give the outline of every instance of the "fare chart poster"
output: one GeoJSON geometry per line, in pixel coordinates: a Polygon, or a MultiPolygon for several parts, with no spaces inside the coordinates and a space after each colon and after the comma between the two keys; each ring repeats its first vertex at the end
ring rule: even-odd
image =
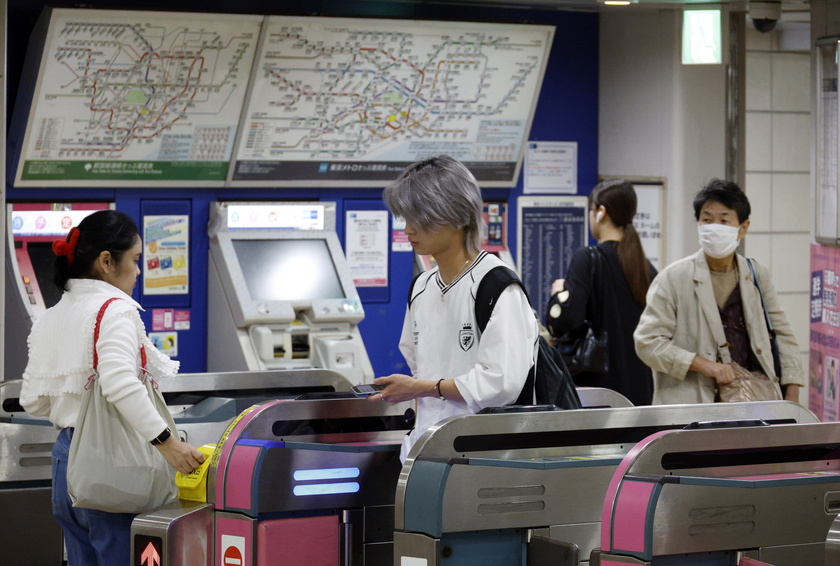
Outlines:
{"type": "Polygon", "coordinates": [[[810,307],[810,352],[808,373],[809,377],[809,409],[824,421],[837,421],[840,405],[838,401],[838,375],[840,371],[840,305],[838,305],[838,292],[840,288],[840,249],[813,244],[811,248],[810,307]]]}

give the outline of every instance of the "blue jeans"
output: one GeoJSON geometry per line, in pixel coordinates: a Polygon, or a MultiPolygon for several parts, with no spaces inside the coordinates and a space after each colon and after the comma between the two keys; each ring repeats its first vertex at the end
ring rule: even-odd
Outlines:
{"type": "Polygon", "coordinates": [[[63,530],[68,558],[68,566],[127,566],[131,563],[130,548],[131,537],[130,532],[132,521],[136,515],[111,513],[96,510],[73,507],[67,489],[67,473],[70,445],[74,429],[62,429],[52,450],[52,478],[53,482],[52,499],[53,514],[63,530]]]}

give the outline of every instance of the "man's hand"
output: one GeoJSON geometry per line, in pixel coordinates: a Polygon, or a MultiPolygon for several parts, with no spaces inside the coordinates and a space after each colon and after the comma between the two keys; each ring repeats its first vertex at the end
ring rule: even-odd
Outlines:
{"type": "Polygon", "coordinates": [[[798,403],[799,401],[800,385],[790,384],[783,386],[784,392],[784,400],[796,402],[798,403]]]}
{"type": "Polygon", "coordinates": [[[736,375],[733,367],[729,364],[724,364],[710,361],[695,355],[695,357],[690,366],[689,370],[698,372],[714,379],[719,384],[723,384],[730,383],[736,379],[736,375]]]}

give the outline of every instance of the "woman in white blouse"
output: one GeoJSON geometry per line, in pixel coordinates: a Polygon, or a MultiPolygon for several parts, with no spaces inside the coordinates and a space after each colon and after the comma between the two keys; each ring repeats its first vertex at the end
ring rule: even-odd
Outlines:
{"type": "Polygon", "coordinates": [[[98,357],[98,382],[106,399],[113,404],[143,438],[155,445],[174,470],[187,473],[195,469],[205,457],[190,445],[179,440],[175,431],[170,431],[150,400],[146,388],[138,378],[141,369],[140,350],[142,344],[147,356],[146,369],[154,379],[172,376],[177,372],[178,364],[156,350],[148,338],[138,311],[141,307],[131,296],[138,274],[142,246],[137,227],[133,220],[121,211],[106,210],[93,213],[70,231],[65,241],[56,241],[52,247],[56,255],[54,282],[63,292],[60,301],[36,320],[29,338],[29,361],[23,376],[21,403],[29,414],[47,417],[61,431],[53,449],[53,513],[64,532],[69,566],[110,566],[130,563],[130,528],[134,515],[74,507],[68,494],[66,477],[69,449],[81,404],[82,394],[89,377],[94,373],[94,329],[99,310],[107,300],[114,298],[101,317],[99,337],[95,346],[98,357]]]}

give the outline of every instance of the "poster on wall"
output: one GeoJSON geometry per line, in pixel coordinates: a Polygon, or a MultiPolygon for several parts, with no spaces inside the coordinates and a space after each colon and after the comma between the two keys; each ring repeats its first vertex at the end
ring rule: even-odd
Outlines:
{"type": "Polygon", "coordinates": [[[663,183],[640,183],[634,182],[633,185],[637,195],[637,212],[633,220],[633,224],[640,238],[645,256],[658,271],[662,268],[661,262],[665,256],[664,244],[665,240],[662,236],[664,224],[664,214],[666,209],[664,205],[665,192],[663,183]]]}
{"type": "Polygon", "coordinates": [[[268,16],[238,141],[231,179],[233,184],[242,185],[378,186],[393,182],[405,166],[418,160],[445,153],[465,163],[483,187],[515,187],[525,140],[530,129],[554,33],[554,26],[436,21],[305,17],[268,16]]]}
{"type": "Polygon", "coordinates": [[[346,223],[345,254],[352,278],[356,287],[388,287],[388,211],[368,210],[353,210],[346,212],[346,223]]]}
{"type": "Polygon", "coordinates": [[[525,154],[525,168],[523,176],[523,193],[562,194],[577,194],[577,166],[578,146],[577,142],[532,142],[528,142],[525,154]]]}
{"type": "Polygon", "coordinates": [[[826,247],[814,244],[811,248],[810,309],[810,349],[808,377],[809,381],[808,408],[824,421],[840,421],[840,389],[840,304],[838,304],[838,292],[840,292],[840,248],[826,247]]]}
{"type": "Polygon", "coordinates": [[[169,216],[143,216],[143,295],[180,295],[189,293],[189,217],[185,215],[173,215],[169,216]]]}
{"type": "Polygon", "coordinates": [[[225,181],[263,17],[225,14],[66,9],[53,9],[44,15],[49,18],[14,185],[109,186],[141,183],[192,184],[225,181]]]}

